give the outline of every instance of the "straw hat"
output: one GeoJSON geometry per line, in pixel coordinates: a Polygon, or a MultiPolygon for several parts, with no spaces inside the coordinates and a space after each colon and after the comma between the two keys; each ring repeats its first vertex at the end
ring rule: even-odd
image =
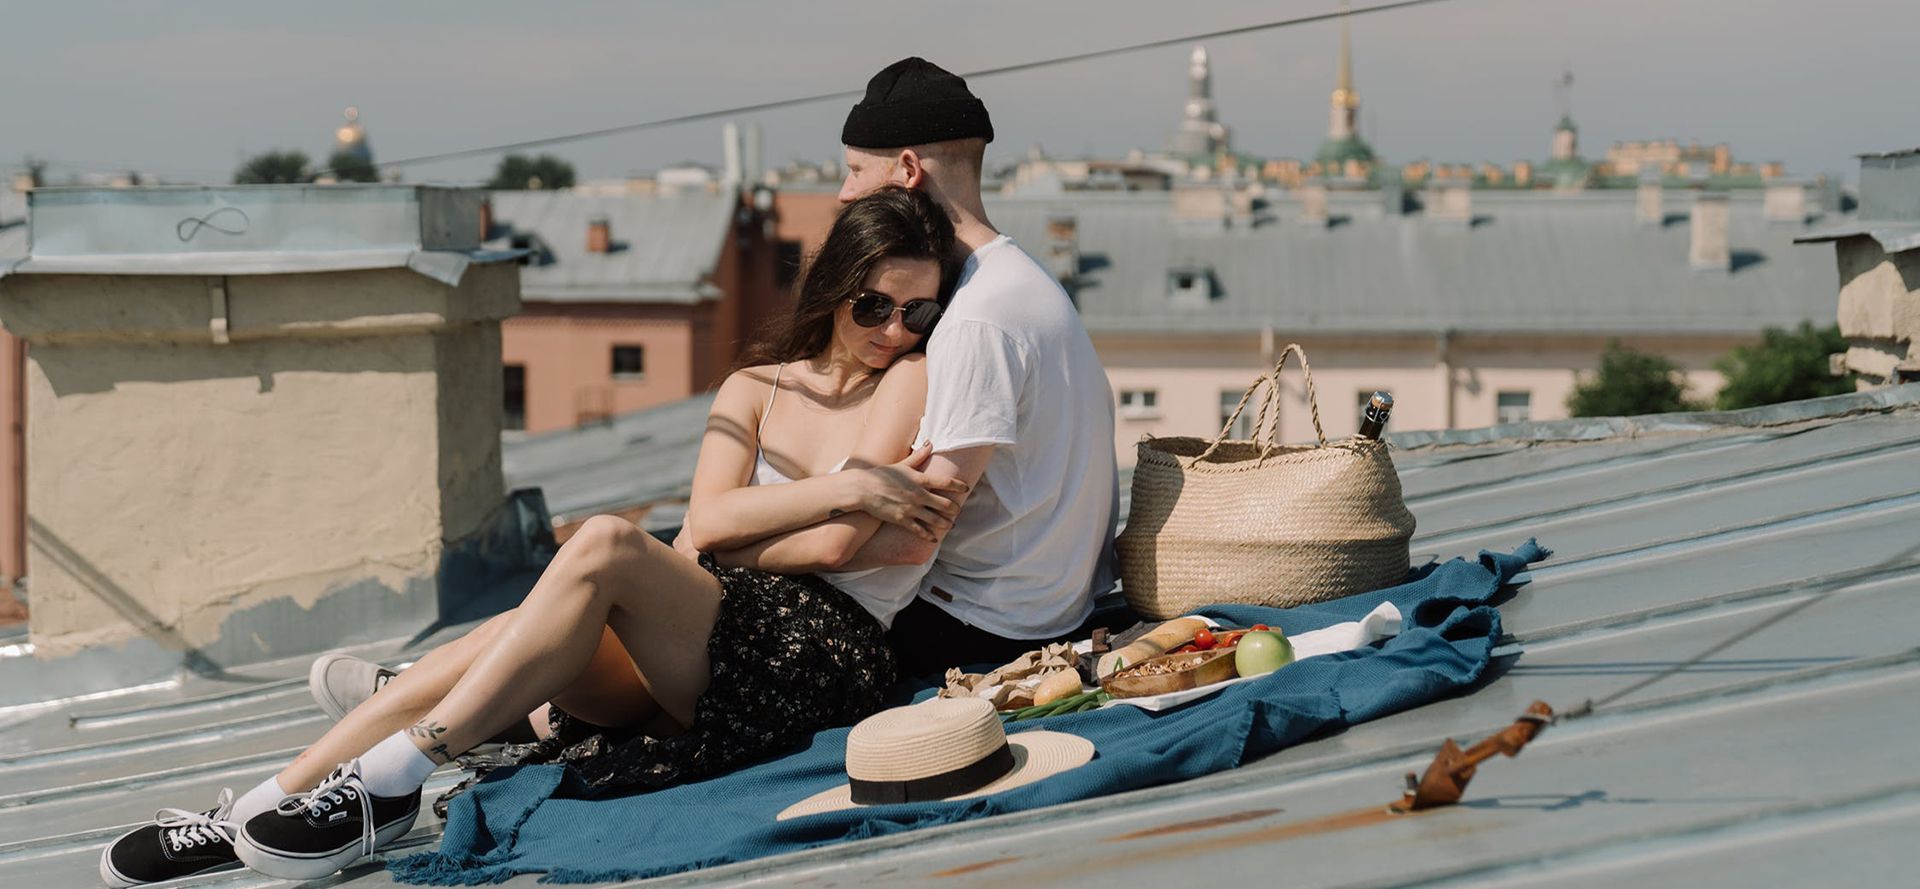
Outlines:
{"type": "Polygon", "coordinates": [[[1047,731],[1027,731],[1008,737],[991,703],[981,698],[936,699],[883,711],[862,720],[849,732],[845,764],[850,781],[788,807],[777,816],[779,820],[875,804],[970,799],[1020,787],[1087,763],[1094,755],[1093,743],[1076,735],[1047,731]]]}

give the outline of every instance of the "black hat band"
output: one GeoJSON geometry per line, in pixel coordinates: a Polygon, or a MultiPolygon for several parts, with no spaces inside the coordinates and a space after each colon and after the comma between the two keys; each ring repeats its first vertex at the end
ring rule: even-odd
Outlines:
{"type": "Polygon", "coordinates": [[[899,781],[872,781],[849,778],[851,799],[855,804],[872,805],[943,800],[977,790],[1012,772],[1017,763],[1008,744],[1003,742],[997,750],[968,765],[928,777],[899,781]]]}

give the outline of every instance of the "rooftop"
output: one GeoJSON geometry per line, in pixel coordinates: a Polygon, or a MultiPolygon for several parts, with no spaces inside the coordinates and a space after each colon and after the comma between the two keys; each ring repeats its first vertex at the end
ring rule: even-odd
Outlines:
{"type": "Polygon", "coordinates": [[[1576,194],[1475,191],[1470,222],[1388,213],[1378,193],[1332,193],[1326,224],[1303,224],[1296,202],[1280,198],[1263,213],[1228,224],[1173,219],[1166,194],[1073,193],[1044,197],[988,197],[989,218],[1037,257],[1048,249],[1047,219],[1065,209],[1077,218],[1080,273],[1077,298],[1083,320],[1093,333],[1249,332],[1269,325],[1283,332],[1683,334],[1754,333],[1764,326],[1792,327],[1802,320],[1831,323],[1838,277],[1831,249],[1794,244],[1807,225],[1764,220],[1760,194],[1731,195],[1728,231],[1732,270],[1700,273],[1689,266],[1688,193],[1668,193],[1663,224],[1639,223],[1632,191],[1576,194]],[[1200,304],[1168,298],[1168,272],[1177,265],[1212,269],[1217,297],[1200,304]]]}
{"type": "MultiPolygon", "coordinates": [[[[1416,561],[1513,547],[1532,535],[1557,551],[1501,609],[1515,662],[1477,692],[1368,723],[1203,780],[650,881],[650,885],[896,885],[941,877],[941,885],[1106,885],[1121,877],[1144,885],[1286,874],[1288,885],[1617,886],[1628,882],[1715,887],[1827,884],[1837,871],[1853,881],[1894,885],[1911,875],[1905,852],[1920,821],[1909,739],[1920,726],[1920,656],[1911,627],[1912,591],[1920,580],[1920,478],[1911,468],[1920,437],[1920,384],[1739,412],[1531,424],[1401,437],[1396,458],[1418,526],[1416,561]],[[1592,703],[1591,715],[1556,723],[1516,759],[1486,762],[1461,806],[1395,819],[1375,815],[1446,738],[1476,739],[1508,723],[1537,697],[1568,713],[1592,703]]],[[[161,805],[193,806],[266,775],[325,724],[303,689],[304,662],[261,665],[240,681],[187,680],[0,711],[0,875],[8,885],[92,887],[99,846],[161,805]]],[[[557,437],[524,442],[520,468],[567,464],[557,437]]],[[[614,424],[596,446],[608,461],[647,426],[614,424]]],[[[245,870],[193,883],[223,889],[277,885],[245,870]]],[[[433,843],[442,826],[429,816],[393,851],[407,853],[433,843]]],[[[362,889],[391,883],[371,862],[333,882],[362,889]]],[[[398,663],[423,649],[393,642],[365,652],[398,663]]],[[[428,784],[435,793],[454,779],[444,772],[428,784]]]]}
{"type": "Polygon", "coordinates": [[[536,254],[522,271],[522,296],[529,301],[647,302],[690,303],[717,298],[720,292],[708,279],[717,266],[737,204],[732,194],[620,195],[579,194],[562,191],[496,191],[491,194],[493,229],[487,236],[490,247],[529,246],[536,254]],[[607,220],[611,243],[607,253],[588,252],[586,239],[590,221],[607,220]],[[531,234],[534,243],[519,240],[531,234]]]}

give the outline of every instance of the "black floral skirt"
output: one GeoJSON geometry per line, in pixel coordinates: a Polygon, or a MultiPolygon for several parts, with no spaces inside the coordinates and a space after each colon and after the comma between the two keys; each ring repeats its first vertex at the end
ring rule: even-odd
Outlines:
{"type": "Polygon", "coordinates": [[[552,735],[535,745],[510,745],[497,753],[460,759],[477,773],[434,805],[443,815],[446,801],[500,765],[566,762],[591,787],[607,790],[650,790],[707,778],[796,748],[820,730],[851,724],[880,709],[896,677],[894,658],[880,623],[856,601],[818,577],[776,575],[746,568],[720,568],[704,553],[699,563],[720,581],[723,596],[707,649],[713,678],[697,702],[693,725],[683,734],[662,739],[587,723],[551,707],[552,735]]]}

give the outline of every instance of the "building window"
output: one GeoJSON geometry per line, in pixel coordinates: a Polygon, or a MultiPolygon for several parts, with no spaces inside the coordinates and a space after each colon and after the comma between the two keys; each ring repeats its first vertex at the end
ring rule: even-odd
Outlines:
{"type": "Polygon", "coordinates": [[[526,373],[524,365],[510,364],[503,366],[503,430],[522,430],[526,429],[525,404],[526,389],[525,384],[526,373]]]}
{"type": "Polygon", "coordinates": [[[1119,394],[1119,412],[1123,417],[1131,419],[1150,419],[1158,416],[1157,401],[1157,390],[1149,389],[1122,389],[1119,394]]]}
{"type": "Polygon", "coordinates": [[[1530,391],[1502,391],[1497,393],[1496,422],[1501,424],[1526,422],[1530,420],[1530,391]]]}
{"type": "MultiPolygon", "coordinates": [[[[1236,440],[1248,440],[1254,436],[1254,422],[1258,417],[1262,396],[1259,392],[1250,399],[1227,433],[1228,438],[1236,440]]],[[[1219,422],[1214,432],[1225,426],[1240,402],[1245,390],[1220,390],[1219,422]]],[[[1278,417],[1270,417],[1268,422],[1272,428],[1277,428],[1278,417]]]]}
{"type": "Polygon", "coordinates": [[[612,349],[612,377],[617,380],[629,380],[638,379],[644,376],[644,348],[639,345],[615,345],[612,349]]]}
{"type": "Polygon", "coordinates": [[[1194,265],[1178,265],[1168,269],[1167,280],[1168,296],[1171,301],[1185,305],[1197,305],[1207,303],[1220,295],[1216,290],[1212,271],[1209,267],[1194,265]]]}
{"type": "Polygon", "coordinates": [[[775,243],[775,266],[776,284],[783,288],[790,287],[798,279],[803,259],[802,245],[799,241],[781,240],[775,243]]]}

